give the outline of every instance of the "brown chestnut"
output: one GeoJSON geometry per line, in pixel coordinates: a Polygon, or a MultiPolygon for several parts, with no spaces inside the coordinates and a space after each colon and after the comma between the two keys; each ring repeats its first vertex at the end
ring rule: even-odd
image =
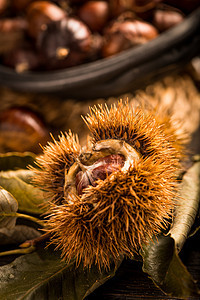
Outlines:
{"type": "Polygon", "coordinates": [[[35,113],[28,108],[18,107],[14,107],[3,111],[0,114],[0,147],[1,151],[5,152],[10,151],[16,151],[21,152],[30,151],[38,154],[42,150],[38,143],[45,145],[49,137],[47,129],[40,117],[35,113]]]}
{"type": "Polygon", "coordinates": [[[124,156],[120,154],[113,154],[99,159],[92,165],[88,166],[84,166],[85,170],[81,171],[79,171],[76,175],[76,181],[75,183],[78,195],[81,195],[84,189],[88,187],[89,185],[96,186],[97,179],[98,180],[104,180],[110,175],[114,172],[118,170],[122,167],[123,167],[125,160],[124,156]]]}
{"type": "Polygon", "coordinates": [[[3,63],[7,66],[14,68],[17,73],[21,73],[25,71],[32,70],[34,70],[38,68],[40,64],[40,58],[38,54],[32,49],[28,48],[16,48],[5,54],[4,53],[3,59],[3,63]]]}
{"type": "Polygon", "coordinates": [[[44,57],[46,57],[46,63],[47,67],[52,69],[56,68],[63,68],[69,66],[73,66],[79,64],[84,61],[84,59],[88,57],[90,52],[92,48],[92,42],[91,33],[87,26],[82,22],[72,17],[68,18],[67,17],[57,22],[52,22],[48,25],[46,30],[40,34],[37,45],[38,45],[38,49],[42,52],[44,57]]]}
{"type": "Polygon", "coordinates": [[[0,0],[0,15],[3,14],[9,5],[9,0],[0,0]]]}
{"type": "Polygon", "coordinates": [[[178,24],[183,21],[184,17],[183,13],[180,10],[172,8],[173,7],[167,7],[163,6],[163,8],[159,8],[154,11],[153,19],[152,22],[157,29],[161,32],[162,32],[178,24]]]}
{"type": "Polygon", "coordinates": [[[39,33],[42,31],[46,30],[47,26],[50,22],[58,21],[62,19],[66,16],[66,12],[62,9],[49,1],[38,1],[31,3],[28,7],[27,12],[28,28],[28,32],[31,37],[36,38],[37,38],[39,33]]]}
{"type": "Polygon", "coordinates": [[[86,24],[87,24],[90,29],[90,30],[95,31],[102,31],[102,30],[106,24],[109,18],[109,6],[108,2],[104,1],[89,1],[87,2],[81,6],[77,13],[80,19],[86,24]]]}
{"type": "Polygon", "coordinates": [[[102,50],[102,56],[107,57],[113,55],[137,45],[143,44],[156,37],[157,37],[158,33],[157,29],[152,25],[146,22],[141,21],[136,19],[134,20],[130,20],[118,21],[114,22],[111,26],[106,29],[104,37],[105,37],[105,41],[102,50]]]}

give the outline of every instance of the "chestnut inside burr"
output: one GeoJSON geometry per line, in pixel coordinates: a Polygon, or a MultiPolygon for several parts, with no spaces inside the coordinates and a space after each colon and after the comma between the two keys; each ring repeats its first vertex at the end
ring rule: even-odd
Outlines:
{"type": "Polygon", "coordinates": [[[75,184],[78,195],[82,194],[84,189],[88,187],[89,185],[96,186],[97,182],[98,179],[105,180],[109,175],[123,167],[125,162],[125,158],[123,155],[119,154],[112,154],[99,159],[92,165],[88,166],[86,166],[84,170],[80,170],[76,175],[75,180],[75,184]]]}
{"type": "Polygon", "coordinates": [[[78,200],[76,196],[82,196],[84,193],[84,189],[90,186],[96,186],[98,183],[98,179],[104,180],[115,171],[121,170],[122,172],[126,172],[132,164],[140,159],[141,154],[137,152],[134,148],[123,140],[111,139],[97,141],[95,144],[88,144],[86,148],[83,148],[79,156],[75,158],[75,162],[70,168],[66,168],[65,173],[65,183],[64,188],[65,200],[69,203],[73,203],[78,200]]]}

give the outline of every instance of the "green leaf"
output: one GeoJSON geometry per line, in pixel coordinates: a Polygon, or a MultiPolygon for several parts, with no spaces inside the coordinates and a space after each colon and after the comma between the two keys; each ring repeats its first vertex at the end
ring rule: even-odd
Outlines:
{"type": "Polygon", "coordinates": [[[1,154],[0,155],[0,170],[3,171],[10,170],[23,169],[27,168],[28,165],[34,165],[35,157],[36,157],[35,154],[28,152],[23,153],[13,152],[9,152],[11,153],[1,154]]]}
{"type": "Polygon", "coordinates": [[[77,269],[74,263],[68,264],[68,265],[62,261],[53,253],[41,249],[34,253],[22,256],[18,258],[13,262],[11,264],[0,267],[0,299],[13,300],[13,299],[17,300],[21,299],[26,300],[34,300],[38,299],[43,300],[56,300],[60,299],[75,300],[83,299],[87,295],[97,287],[110,278],[115,274],[117,267],[112,266],[109,272],[104,271],[100,272],[98,270],[94,265],[90,270],[84,269],[80,265],[77,269]]]}
{"type": "Polygon", "coordinates": [[[14,216],[8,216],[12,213],[14,213],[15,214],[18,209],[18,203],[14,197],[6,190],[0,187],[0,228],[6,227],[5,228],[11,229],[15,227],[16,219],[16,217],[14,216]]]}
{"type": "Polygon", "coordinates": [[[25,172],[17,171],[9,171],[7,172],[0,172],[0,186],[1,186],[9,192],[17,199],[19,207],[19,210],[26,213],[35,214],[40,214],[44,212],[41,208],[40,204],[43,204],[45,200],[43,196],[43,192],[39,189],[28,183],[26,183],[30,180],[31,172],[33,171],[26,171],[27,178],[23,177],[25,174],[25,172]]]}
{"type": "Polygon", "coordinates": [[[177,201],[178,202],[174,213],[173,223],[169,232],[175,241],[176,246],[179,252],[184,244],[191,230],[191,228],[195,221],[198,212],[200,199],[200,162],[196,162],[184,175],[181,183],[180,184],[178,193],[180,197],[177,201]]]}
{"type": "Polygon", "coordinates": [[[32,179],[34,175],[33,176],[33,171],[25,169],[21,169],[17,170],[14,171],[12,170],[6,171],[1,171],[0,173],[0,177],[10,178],[12,177],[16,177],[29,184],[32,184],[32,179]]]}
{"type": "Polygon", "coordinates": [[[175,247],[175,243],[173,238],[168,235],[166,236],[161,235],[161,236],[155,238],[145,246],[141,252],[143,259],[143,271],[149,274],[154,282],[162,291],[171,296],[180,298],[185,299],[188,297],[196,296],[200,295],[199,291],[195,282],[190,274],[184,265],[181,261],[178,255],[175,247]]]}

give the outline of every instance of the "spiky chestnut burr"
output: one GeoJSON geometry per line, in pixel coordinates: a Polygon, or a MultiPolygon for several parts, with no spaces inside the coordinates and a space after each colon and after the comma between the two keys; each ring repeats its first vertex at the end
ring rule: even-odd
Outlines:
{"type": "Polygon", "coordinates": [[[151,111],[135,108],[126,103],[120,102],[109,109],[105,106],[91,108],[90,113],[84,119],[91,133],[91,139],[86,147],[81,148],[77,138],[71,132],[67,135],[62,134],[59,140],[49,144],[45,147],[43,156],[39,157],[37,163],[41,169],[35,170],[35,183],[47,193],[48,198],[47,231],[52,235],[52,242],[56,244],[58,249],[62,249],[62,257],[67,261],[75,258],[78,265],[82,261],[84,266],[90,266],[94,263],[100,267],[109,267],[112,258],[116,263],[121,255],[132,256],[138,252],[147,239],[167,228],[169,218],[175,204],[173,199],[175,194],[177,171],[180,166],[179,142],[176,138],[176,130],[171,127],[170,119],[164,124],[162,119],[151,111]]]}

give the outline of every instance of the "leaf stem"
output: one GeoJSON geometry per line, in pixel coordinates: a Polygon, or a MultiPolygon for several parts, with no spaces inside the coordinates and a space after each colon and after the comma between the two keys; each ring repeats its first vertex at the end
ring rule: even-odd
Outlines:
{"type": "Polygon", "coordinates": [[[41,220],[35,217],[28,215],[20,213],[17,213],[17,216],[23,218],[27,219],[36,223],[43,227],[44,226],[44,222],[41,220]]]}
{"type": "Polygon", "coordinates": [[[27,248],[25,248],[17,249],[5,251],[4,252],[0,252],[0,257],[4,256],[13,255],[24,254],[33,253],[31,252],[35,251],[36,247],[35,246],[31,246],[27,248]]]}
{"type": "Polygon", "coordinates": [[[44,227],[44,222],[41,220],[35,217],[28,215],[20,213],[12,212],[7,213],[6,211],[6,213],[4,212],[2,213],[1,211],[0,216],[9,217],[9,216],[13,217],[17,217],[26,219],[34,222],[38,224],[43,227],[44,227]]]}
{"type": "Polygon", "coordinates": [[[21,244],[20,245],[19,247],[22,248],[27,248],[31,246],[36,246],[36,245],[49,239],[51,235],[49,232],[47,232],[38,237],[31,240],[28,240],[21,244]]]}

